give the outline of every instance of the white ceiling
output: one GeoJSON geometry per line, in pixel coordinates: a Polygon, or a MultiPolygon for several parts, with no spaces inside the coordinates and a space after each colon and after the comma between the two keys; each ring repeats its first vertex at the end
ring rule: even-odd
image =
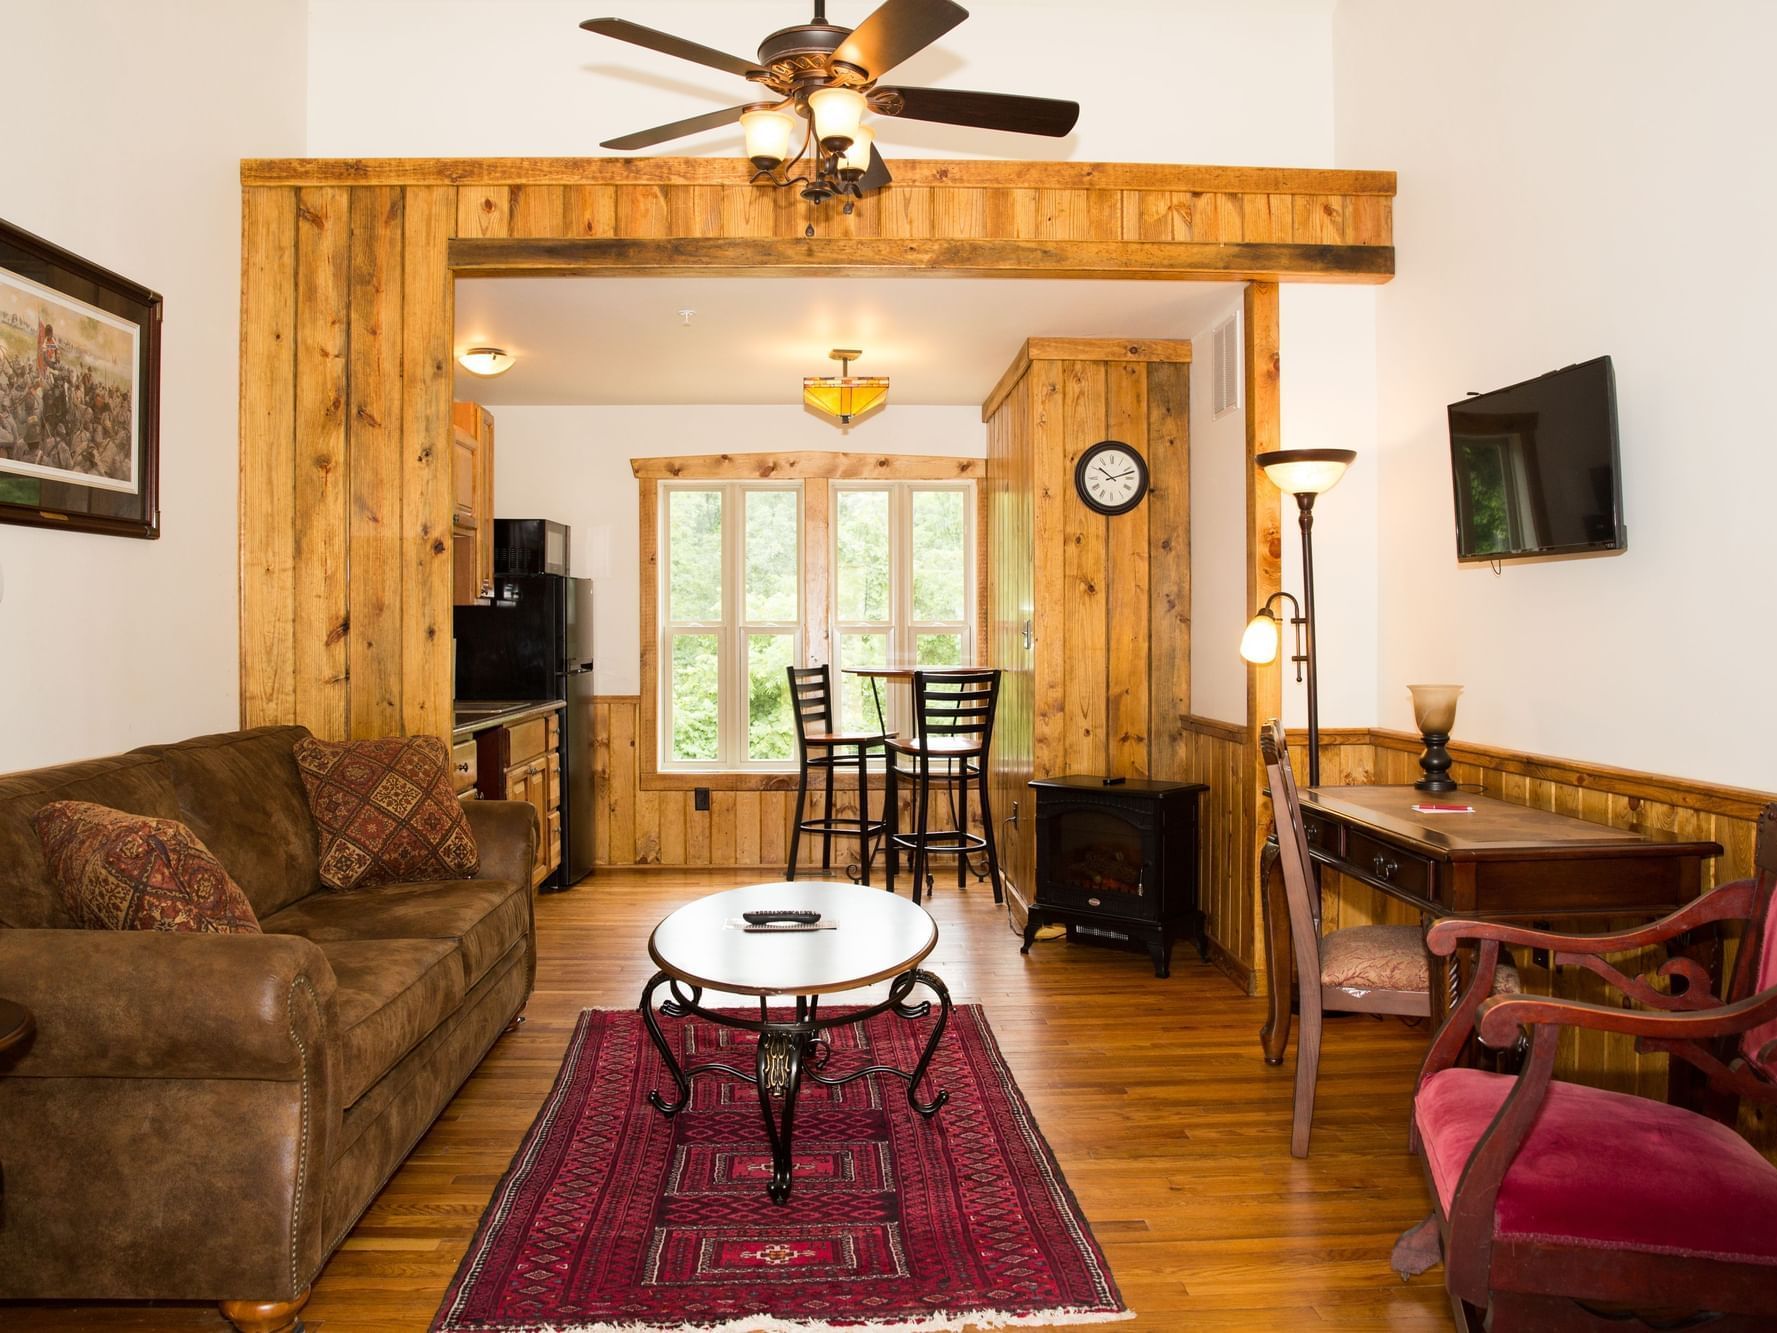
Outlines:
{"type": "Polygon", "coordinates": [[[491,405],[656,404],[798,404],[803,376],[838,373],[827,352],[836,346],[864,349],[852,373],[893,377],[892,400],[905,405],[980,405],[1027,337],[1187,338],[1202,333],[1239,284],[1142,281],[967,279],[824,279],[796,278],[519,278],[459,280],[456,291],[456,350],[479,345],[501,346],[514,356],[513,369],[491,380],[457,372],[457,395],[491,405]],[[695,311],[687,328],[678,312],[695,311]]]}

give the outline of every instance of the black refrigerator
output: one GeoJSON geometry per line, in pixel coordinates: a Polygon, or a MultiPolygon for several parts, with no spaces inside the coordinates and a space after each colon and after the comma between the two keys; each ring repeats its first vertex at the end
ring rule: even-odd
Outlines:
{"type": "Polygon", "coordinates": [[[457,658],[456,695],[462,701],[524,701],[560,698],[567,702],[562,717],[561,789],[562,862],[546,887],[569,888],[591,871],[593,860],[593,733],[592,580],[552,574],[495,574],[495,600],[490,604],[456,607],[454,618],[457,658]]]}

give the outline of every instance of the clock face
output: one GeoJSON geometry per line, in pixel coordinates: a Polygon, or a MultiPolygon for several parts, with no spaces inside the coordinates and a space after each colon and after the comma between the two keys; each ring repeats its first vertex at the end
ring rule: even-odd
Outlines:
{"type": "Polygon", "coordinates": [[[1145,461],[1133,447],[1119,441],[1103,441],[1093,446],[1082,455],[1076,467],[1076,488],[1082,500],[1093,509],[1106,514],[1120,514],[1134,508],[1145,497],[1149,480],[1145,461]]]}

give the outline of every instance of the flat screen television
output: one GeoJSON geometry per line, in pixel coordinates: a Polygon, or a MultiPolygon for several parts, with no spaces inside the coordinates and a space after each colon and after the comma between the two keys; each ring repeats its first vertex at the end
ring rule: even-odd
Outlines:
{"type": "Polygon", "coordinates": [[[1510,558],[1615,551],[1625,549],[1614,376],[1608,355],[1449,405],[1448,413],[1459,561],[1491,561],[1510,558]]]}

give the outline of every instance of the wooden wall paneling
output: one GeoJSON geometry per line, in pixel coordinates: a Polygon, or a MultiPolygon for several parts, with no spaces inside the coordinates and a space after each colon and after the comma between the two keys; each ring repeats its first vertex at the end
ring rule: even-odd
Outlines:
{"type": "Polygon", "coordinates": [[[609,239],[615,235],[615,204],[614,187],[610,185],[572,185],[564,187],[562,235],[609,239]]]}
{"type": "MultiPolygon", "coordinates": [[[[811,595],[810,589],[826,589],[830,586],[832,541],[831,526],[831,484],[827,478],[806,478],[802,484],[803,543],[802,557],[803,569],[802,608],[804,635],[801,665],[831,664],[836,660],[831,630],[832,599],[825,595],[811,595]]],[[[841,682],[836,679],[833,683],[836,690],[841,682]]]]}
{"type": "MultiPolygon", "coordinates": [[[[1106,610],[1106,774],[1145,778],[1154,771],[1150,750],[1150,696],[1152,639],[1150,617],[1150,531],[1153,509],[1149,499],[1132,510],[1106,522],[1103,576],[1106,610]]],[[[1148,364],[1122,360],[1105,366],[1106,403],[1104,439],[1117,439],[1134,446],[1153,467],[1149,441],[1148,364]]]]}
{"type": "MultiPolygon", "coordinates": [[[[1032,458],[1034,445],[1030,430],[1030,384],[1022,378],[985,411],[988,441],[987,518],[980,553],[987,570],[988,659],[1002,669],[1001,692],[991,759],[990,790],[997,826],[1002,877],[1020,910],[1032,888],[1030,873],[1034,858],[1034,826],[1028,815],[1031,805],[1027,783],[1032,775],[1034,647],[1025,647],[1024,628],[1036,615],[1031,593],[1034,572],[1032,458]]],[[[1026,378],[1031,365],[1026,358],[1021,365],[1026,378]]]]}
{"type": "Polygon", "coordinates": [[[245,727],[286,721],[296,715],[295,600],[295,550],[297,441],[295,431],[297,280],[297,196],[289,189],[256,187],[243,190],[243,277],[241,323],[242,360],[260,373],[243,383],[240,399],[240,723],[245,727]]]}
{"type": "Polygon", "coordinates": [[[1185,722],[1191,708],[1191,581],[1189,403],[1190,363],[1158,360],[1146,364],[1146,448],[1151,488],[1148,502],[1149,690],[1148,722],[1151,770],[1158,777],[1184,779],[1185,722]]]}
{"type": "Polygon", "coordinates": [[[353,737],[401,735],[406,674],[403,663],[402,370],[403,191],[394,187],[368,187],[352,191],[347,441],[350,502],[348,550],[348,721],[353,737]]]}
{"type": "Polygon", "coordinates": [[[551,238],[567,235],[565,187],[551,184],[513,185],[509,197],[509,235],[522,238],[551,238]]]}
{"type": "Polygon", "coordinates": [[[421,186],[405,190],[402,257],[402,381],[405,410],[401,422],[401,488],[403,513],[398,552],[402,574],[402,730],[408,734],[443,734],[452,727],[452,478],[441,462],[452,447],[454,285],[444,261],[457,216],[456,190],[421,186]]]}
{"type": "Polygon", "coordinates": [[[510,236],[511,188],[503,184],[485,184],[477,186],[464,186],[458,190],[458,212],[456,234],[463,237],[487,238],[502,238],[510,236]]]}
{"type": "Polygon", "coordinates": [[[659,827],[660,864],[672,866],[687,864],[687,813],[691,804],[691,793],[684,791],[662,791],[657,793],[660,802],[659,827]]]}
{"type": "MultiPolygon", "coordinates": [[[[346,639],[350,623],[347,584],[348,489],[346,411],[351,245],[351,191],[337,187],[301,189],[297,203],[297,281],[294,439],[298,442],[294,486],[293,558],[297,577],[294,599],[294,720],[327,740],[348,736],[346,639]]],[[[261,525],[287,520],[260,509],[255,516],[261,525]]]]}
{"type": "Polygon", "coordinates": [[[909,238],[933,235],[933,191],[928,187],[896,184],[881,192],[879,230],[881,236],[895,238],[909,238]]]}
{"type": "Polygon", "coordinates": [[[620,185],[615,192],[615,229],[617,237],[658,238],[670,235],[670,218],[665,187],[655,184],[620,185]]]}
{"type": "Polygon", "coordinates": [[[661,805],[663,795],[672,795],[643,787],[638,783],[635,791],[634,802],[632,857],[636,865],[662,865],[661,844],[661,805]]]}
{"type": "Polygon", "coordinates": [[[1073,471],[1084,449],[1106,437],[1106,368],[1101,362],[1071,361],[1060,363],[1063,383],[1064,417],[1062,474],[1045,478],[1062,494],[1064,552],[1061,615],[1065,647],[1063,750],[1066,772],[1091,774],[1108,772],[1107,677],[1109,650],[1105,564],[1107,544],[1107,520],[1080,500],[1072,484],[1073,471]]]}
{"type": "MultiPolygon", "coordinates": [[[[1262,950],[1257,947],[1260,884],[1258,866],[1268,815],[1263,760],[1258,741],[1259,728],[1281,713],[1282,654],[1268,667],[1247,666],[1247,851],[1236,950],[1261,976],[1264,966],[1262,950]]],[[[1244,381],[1246,397],[1246,449],[1248,458],[1280,446],[1280,346],[1277,284],[1250,283],[1244,295],[1244,381]]],[[[1250,464],[1246,468],[1246,605],[1255,610],[1281,587],[1281,504],[1278,490],[1261,470],[1250,464]]]]}
{"type": "Polygon", "coordinates": [[[637,739],[636,732],[637,710],[633,708],[613,709],[609,724],[609,778],[612,794],[610,837],[614,857],[633,860],[638,831],[636,820],[637,806],[634,798],[638,790],[637,739]]]}

